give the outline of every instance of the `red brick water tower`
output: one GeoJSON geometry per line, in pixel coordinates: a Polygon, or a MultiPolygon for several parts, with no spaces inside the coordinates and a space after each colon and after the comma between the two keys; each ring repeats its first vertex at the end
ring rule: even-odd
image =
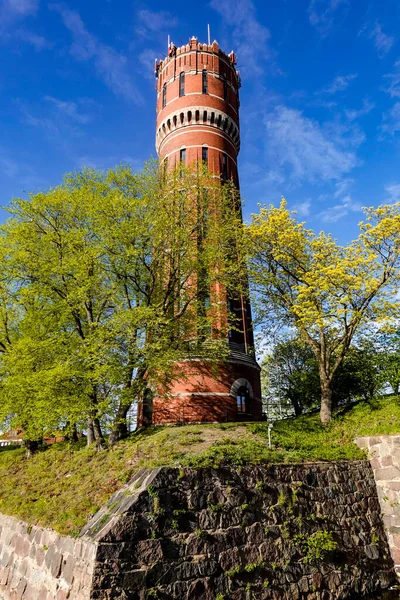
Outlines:
{"type": "MultiPolygon", "coordinates": [[[[230,179],[239,187],[237,160],[240,147],[239,114],[239,98],[240,78],[236,66],[236,58],[233,52],[228,55],[220,50],[216,41],[211,44],[202,44],[193,36],[188,44],[178,48],[169,43],[167,58],[156,63],[157,95],[156,148],[160,161],[171,167],[181,162],[188,164],[197,161],[205,162],[211,172],[221,177],[222,181],[230,179]]],[[[227,297],[222,299],[227,311],[233,311],[240,327],[229,332],[230,357],[227,364],[221,364],[217,374],[202,363],[189,360],[185,368],[187,376],[181,380],[176,381],[166,397],[157,396],[152,400],[151,420],[153,424],[184,422],[218,422],[260,419],[262,413],[260,375],[260,369],[254,358],[254,344],[250,305],[246,299],[232,300],[227,297]]]]}

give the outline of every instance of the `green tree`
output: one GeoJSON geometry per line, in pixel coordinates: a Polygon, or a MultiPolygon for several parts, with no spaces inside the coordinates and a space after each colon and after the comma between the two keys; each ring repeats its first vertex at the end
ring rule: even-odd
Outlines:
{"type": "Polygon", "coordinates": [[[304,409],[309,409],[318,405],[320,394],[318,367],[313,353],[310,347],[300,340],[289,338],[277,343],[270,354],[266,355],[261,365],[262,370],[261,374],[265,396],[269,405],[273,404],[277,398],[283,406],[289,405],[297,416],[303,413],[304,409]]]}
{"type": "Polygon", "coordinates": [[[2,230],[3,272],[7,285],[2,307],[16,331],[14,343],[7,340],[7,328],[3,322],[1,376],[4,400],[0,414],[5,420],[12,413],[28,435],[43,433],[61,424],[73,424],[85,418],[89,444],[95,442],[100,449],[104,447],[101,420],[110,426],[112,443],[127,434],[126,419],[130,406],[142,396],[149,385],[166,391],[173,378],[181,376],[177,365],[180,359],[193,355],[222,360],[227,354],[224,297],[216,289],[228,289],[242,267],[229,258],[236,231],[240,231],[240,216],[237,210],[237,193],[231,185],[222,186],[204,168],[195,168],[160,174],[159,165],[149,164],[142,173],[134,175],[126,166],[104,173],[88,169],[66,176],[63,184],[46,193],[34,194],[27,200],[15,199],[10,207],[11,218],[2,230]]]}
{"type": "Polygon", "coordinates": [[[260,213],[254,216],[248,231],[250,261],[249,270],[253,288],[257,294],[259,314],[266,327],[279,322],[296,328],[304,342],[310,346],[317,360],[321,387],[321,423],[328,423],[332,416],[332,395],[335,373],[341,364],[360,326],[367,321],[388,314],[395,303],[394,290],[391,284],[398,273],[400,246],[400,203],[366,210],[366,222],[360,224],[361,231],[358,239],[346,246],[340,246],[330,236],[323,233],[315,234],[292,216],[283,201],[278,209],[272,206],[261,208],[260,213]]]}

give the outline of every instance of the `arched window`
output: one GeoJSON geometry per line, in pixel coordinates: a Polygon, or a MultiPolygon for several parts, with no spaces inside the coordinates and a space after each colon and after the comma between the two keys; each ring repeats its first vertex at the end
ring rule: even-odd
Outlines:
{"type": "Polygon", "coordinates": [[[203,163],[207,165],[208,163],[208,147],[204,146],[202,148],[202,159],[203,163]]]}
{"type": "Polygon", "coordinates": [[[180,97],[185,95],[185,73],[183,72],[181,72],[179,78],[179,95],[180,97]]]}
{"type": "Polygon", "coordinates": [[[167,90],[166,88],[166,84],[163,85],[162,94],[162,107],[165,107],[166,105],[167,93],[166,95],[167,90]]]}
{"type": "Polygon", "coordinates": [[[240,386],[240,387],[237,392],[237,412],[240,413],[245,414],[249,413],[250,410],[249,405],[249,392],[248,388],[244,386],[240,386]]]}

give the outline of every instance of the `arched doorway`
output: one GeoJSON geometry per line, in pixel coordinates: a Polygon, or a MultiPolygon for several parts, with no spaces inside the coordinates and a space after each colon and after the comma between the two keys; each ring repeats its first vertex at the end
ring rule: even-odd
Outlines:
{"type": "Polygon", "coordinates": [[[247,379],[243,378],[239,378],[232,384],[230,392],[231,396],[235,398],[236,407],[236,411],[238,415],[252,415],[252,408],[253,390],[251,385],[247,379]]]}

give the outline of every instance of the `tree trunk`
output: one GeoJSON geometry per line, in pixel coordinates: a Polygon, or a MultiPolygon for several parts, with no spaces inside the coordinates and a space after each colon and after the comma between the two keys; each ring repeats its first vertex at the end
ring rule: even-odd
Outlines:
{"type": "Polygon", "coordinates": [[[106,450],[107,448],[101,429],[99,418],[97,416],[97,408],[96,408],[98,404],[96,387],[94,386],[92,391],[90,395],[91,407],[91,413],[88,419],[88,445],[95,443],[98,451],[106,450]]]}
{"type": "Polygon", "coordinates": [[[302,413],[302,407],[296,397],[292,396],[290,398],[295,414],[296,417],[301,415],[302,413]]]}
{"type": "Polygon", "coordinates": [[[93,420],[93,429],[96,446],[97,450],[100,451],[106,450],[107,448],[101,429],[100,422],[99,420],[96,416],[93,420]]]}
{"type": "Polygon", "coordinates": [[[329,381],[325,374],[320,373],[321,381],[321,396],[320,419],[322,424],[327,424],[331,421],[332,417],[332,381],[329,381]]]}
{"type": "Polygon", "coordinates": [[[25,454],[26,458],[30,458],[38,451],[39,445],[39,441],[37,440],[23,440],[23,444],[25,448],[25,454]]]}
{"type": "Polygon", "coordinates": [[[152,425],[153,417],[153,393],[150,388],[146,388],[143,393],[142,416],[142,427],[148,427],[152,425]]]}
{"type": "Polygon", "coordinates": [[[71,443],[75,443],[79,440],[78,435],[76,423],[75,423],[71,425],[69,421],[68,421],[64,429],[65,433],[64,437],[65,441],[67,441],[71,443]]]}
{"type": "Polygon", "coordinates": [[[131,403],[128,405],[120,405],[118,409],[117,414],[112,426],[112,430],[109,437],[109,442],[111,446],[116,444],[118,441],[123,439],[127,437],[129,433],[126,419],[131,403]]]}
{"type": "Polygon", "coordinates": [[[95,440],[93,424],[93,419],[90,417],[88,417],[87,422],[87,446],[89,446],[93,444],[95,440]]]}

